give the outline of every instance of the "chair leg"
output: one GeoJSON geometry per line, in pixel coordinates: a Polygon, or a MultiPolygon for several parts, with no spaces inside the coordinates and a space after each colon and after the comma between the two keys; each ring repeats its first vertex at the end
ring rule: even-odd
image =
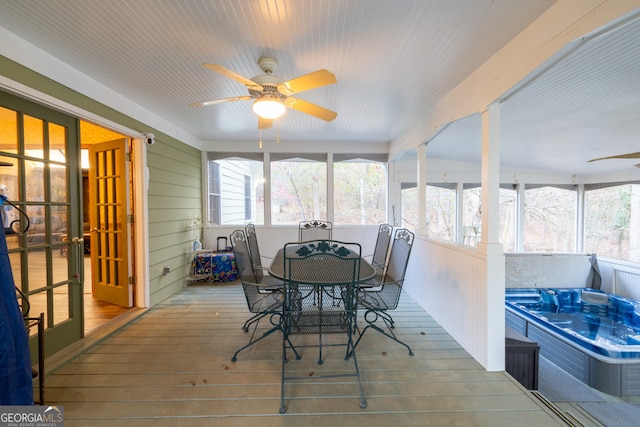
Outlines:
{"type": "Polygon", "coordinates": [[[301,357],[292,343],[289,338],[289,333],[283,330],[282,353],[281,381],[281,404],[280,408],[279,413],[282,414],[286,413],[286,407],[284,403],[285,389],[286,369],[286,365],[288,361],[287,352],[287,348],[290,348],[295,355],[297,361],[301,359],[301,357]]]}
{"type": "MultiPolygon", "coordinates": [[[[233,362],[237,361],[237,356],[240,352],[253,345],[275,332],[280,331],[284,333],[281,324],[281,320],[275,324],[272,319],[271,321],[273,327],[267,331],[263,333],[260,337],[254,340],[254,338],[260,318],[265,317],[268,313],[263,313],[260,317],[251,323],[256,323],[250,340],[247,344],[236,351],[231,359],[233,362]]],[[[288,337],[284,338],[288,341],[290,346],[296,355],[297,359],[301,359],[295,348],[291,342],[288,337]]],[[[272,318],[275,316],[280,316],[280,314],[271,314],[272,318]]]]}
{"type": "Polygon", "coordinates": [[[367,310],[364,316],[365,320],[368,324],[361,332],[358,338],[353,346],[353,351],[355,349],[367,330],[367,329],[371,328],[377,331],[391,339],[407,348],[410,356],[413,356],[414,354],[411,348],[407,344],[400,340],[396,337],[392,330],[393,326],[393,321],[389,315],[385,313],[380,312],[373,310],[367,310]],[[379,319],[377,318],[382,318],[384,322],[388,327],[389,333],[374,323],[379,319]],[[372,319],[369,318],[369,315],[376,316],[372,319]],[[391,325],[388,323],[390,318],[391,325]]]}
{"type": "Polygon", "coordinates": [[[245,333],[249,331],[250,324],[251,325],[256,322],[257,322],[267,315],[267,313],[258,313],[246,321],[243,326],[242,329],[245,333]]]}

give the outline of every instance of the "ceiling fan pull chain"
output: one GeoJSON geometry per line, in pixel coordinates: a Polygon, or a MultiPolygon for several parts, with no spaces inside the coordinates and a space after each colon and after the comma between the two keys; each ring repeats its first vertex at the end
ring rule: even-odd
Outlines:
{"type": "Polygon", "coordinates": [[[262,130],[260,127],[259,132],[259,147],[261,150],[263,146],[262,139],[262,130]]]}
{"type": "Polygon", "coordinates": [[[278,120],[276,124],[277,128],[276,143],[279,144],[280,142],[280,121],[278,120]]]}

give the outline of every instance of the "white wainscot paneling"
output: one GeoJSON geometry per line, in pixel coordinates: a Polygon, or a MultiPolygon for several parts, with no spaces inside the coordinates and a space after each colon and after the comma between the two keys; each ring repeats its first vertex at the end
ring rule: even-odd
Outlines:
{"type": "Polygon", "coordinates": [[[441,326],[477,360],[484,366],[493,365],[493,361],[488,360],[489,349],[488,338],[488,296],[486,258],[474,249],[458,245],[418,237],[414,243],[404,288],[441,326]]]}
{"type": "Polygon", "coordinates": [[[638,301],[640,301],[640,265],[634,263],[612,259],[600,258],[599,265],[603,283],[602,289],[607,292],[638,301]]]}

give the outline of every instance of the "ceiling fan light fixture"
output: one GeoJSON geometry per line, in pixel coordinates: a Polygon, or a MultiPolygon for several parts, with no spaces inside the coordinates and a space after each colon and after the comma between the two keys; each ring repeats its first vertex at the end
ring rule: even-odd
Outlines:
{"type": "Polygon", "coordinates": [[[265,119],[275,119],[283,115],[285,111],[285,107],[275,96],[271,95],[265,95],[253,102],[253,110],[256,114],[265,119]]]}

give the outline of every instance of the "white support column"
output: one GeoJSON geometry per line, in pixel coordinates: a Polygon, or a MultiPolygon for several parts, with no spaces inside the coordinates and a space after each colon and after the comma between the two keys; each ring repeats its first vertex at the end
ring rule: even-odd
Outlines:
{"type": "Polygon", "coordinates": [[[427,182],[427,177],[426,156],[427,145],[424,143],[417,147],[417,194],[418,220],[417,231],[419,235],[428,235],[427,220],[426,214],[427,212],[426,188],[427,182]]]}
{"type": "Polygon", "coordinates": [[[505,322],[504,309],[505,287],[505,261],[502,244],[499,243],[499,199],[500,177],[500,103],[493,103],[482,114],[482,187],[481,195],[482,219],[481,241],[478,245],[478,250],[485,255],[486,259],[486,326],[486,368],[490,371],[500,371],[505,369],[505,322]]]}
{"type": "Polygon", "coordinates": [[[489,109],[482,113],[482,176],[481,180],[482,188],[481,192],[482,220],[482,224],[481,241],[487,244],[495,243],[499,243],[499,197],[500,175],[500,104],[494,103],[489,106],[489,109]]]}

